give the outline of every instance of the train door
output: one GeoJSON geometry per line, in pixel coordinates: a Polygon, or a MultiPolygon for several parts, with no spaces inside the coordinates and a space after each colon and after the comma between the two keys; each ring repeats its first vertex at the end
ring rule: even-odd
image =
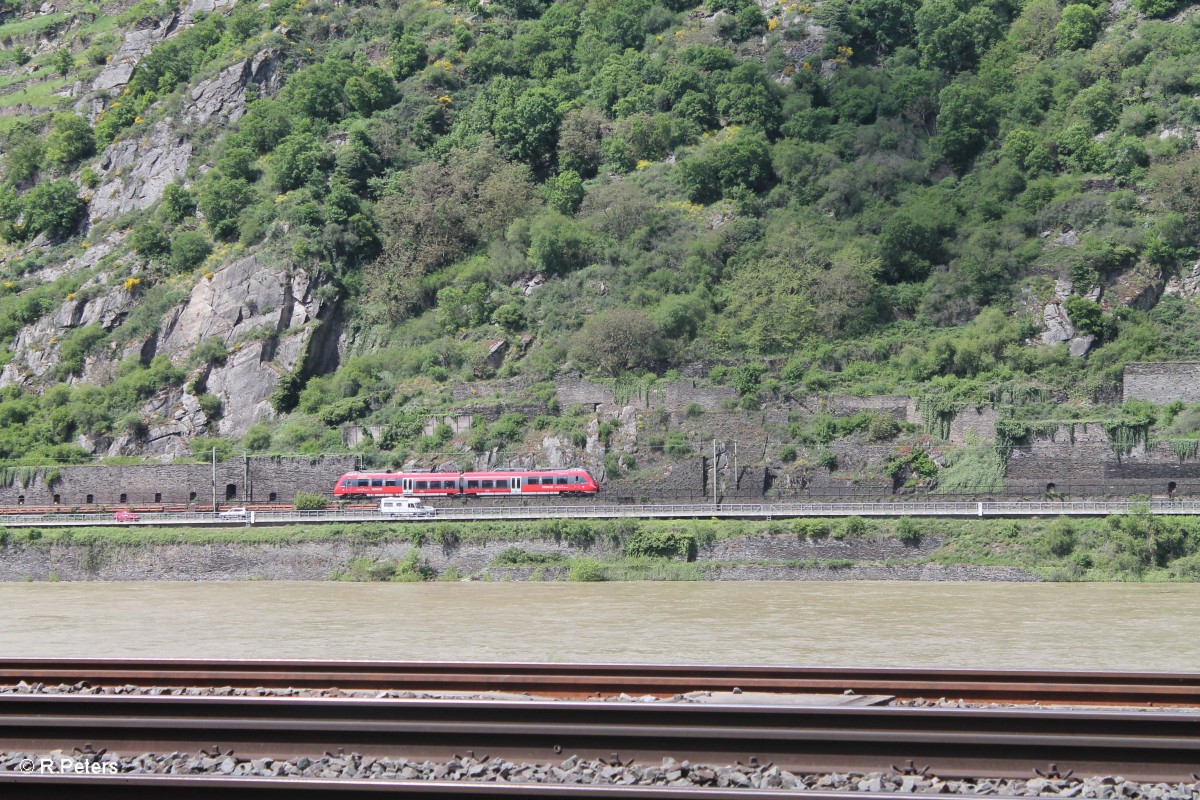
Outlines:
{"type": "Polygon", "coordinates": [[[402,478],[402,490],[403,494],[407,495],[411,495],[413,492],[413,479],[409,478],[402,478]]]}
{"type": "Polygon", "coordinates": [[[522,494],[522,487],[523,479],[520,477],[515,477],[511,479],[511,488],[510,490],[511,494],[522,494]]]}

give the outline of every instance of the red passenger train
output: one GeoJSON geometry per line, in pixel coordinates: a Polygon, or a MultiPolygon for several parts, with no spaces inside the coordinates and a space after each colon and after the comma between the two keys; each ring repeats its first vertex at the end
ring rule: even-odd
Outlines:
{"type": "Polygon", "coordinates": [[[411,496],[466,496],[479,495],[496,496],[573,495],[596,494],[600,487],[585,469],[563,469],[559,470],[504,470],[460,473],[450,472],[419,473],[411,472],[351,472],[340,477],[334,489],[335,498],[359,498],[396,495],[411,496]]]}

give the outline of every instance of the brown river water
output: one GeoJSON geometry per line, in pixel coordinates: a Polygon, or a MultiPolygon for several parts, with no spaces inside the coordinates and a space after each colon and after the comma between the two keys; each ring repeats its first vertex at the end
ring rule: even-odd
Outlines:
{"type": "Polygon", "coordinates": [[[60,583],[0,584],[0,657],[163,657],[644,662],[1200,671],[1200,585],[805,582],[536,584],[524,583],[386,584],[243,582],[239,583],[60,583]]]}

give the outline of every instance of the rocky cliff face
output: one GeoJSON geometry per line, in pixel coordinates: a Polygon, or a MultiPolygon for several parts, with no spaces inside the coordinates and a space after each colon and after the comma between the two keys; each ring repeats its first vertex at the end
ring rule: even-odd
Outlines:
{"type": "MultiPolygon", "coordinates": [[[[156,279],[155,266],[131,252],[126,226],[69,257],[51,262],[32,277],[41,284],[72,276],[85,276],[79,289],[65,297],[55,309],[17,332],[11,359],[0,372],[0,386],[17,385],[37,392],[59,380],[103,384],[115,379],[120,361],[132,357],[146,364],[159,355],[190,371],[186,384],[158,392],[139,409],[143,429],[106,436],[81,436],[77,444],[99,455],[151,454],[166,457],[188,454],[188,441],[196,435],[242,436],[251,425],[274,414],[269,399],[282,376],[297,368],[332,369],[339,361],[338,293],[324,291],[317,275],[285,265],[274,265],[253,252],[212,268],[164,316],[158,330],[149,335],[122,335],[121,328],[156,279]],[[88,355],[78,375],[62,375],[62,344],[78,331],[94,325],[110,336],[98,350],[88,355]],[[195,367],[191,356],[197,344],[219,339],[228,355],[216,363],[195,367]],[[211,420],[198,401],[201,392],[220,398],[222,413],[211,420]]],[[[283,84],[276,51],[268,47],[183,90],[181,105],[140,135],[119,136],[92,161],[100,182],[90,191],[86,227],[138,221],[128,215],[154,208],[172,182],[187,186],[195,176],[194,137],[232,125],[245,114],[248,89],[263,97],[275,94],[283,84]]],[[[235,4],[230,0],[194,0],[182,10],[123,34],[118,48],[89,83],[74,86],[75,109],[93,121],[122,97],[140,61],[156,46],[190,28],[201,14],[228,13],[235,4]]],[[[49,243],[41,236],[24,248],[0,255],[0,263],[32,254],[49,243]]],[[[180,277],[167,279],[177,290],[180,277]]]]}

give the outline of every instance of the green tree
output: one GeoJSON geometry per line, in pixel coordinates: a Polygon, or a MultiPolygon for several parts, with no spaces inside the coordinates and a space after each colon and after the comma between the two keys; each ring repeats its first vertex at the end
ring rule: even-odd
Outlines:
{"type": "Polygon", "coordinates": [[[278,191],[285,192],[307,185],[313,188],[323,188],[326,174],[332,165],[332,155],[325,144],[314,135],[307,133],[293,133],[280,142],[270,157],[268,175],[272,187],[278,191]]]}
{"type": "Polygon", "coordinates": [[[129,243],[137,254],[146,258],[151,258],[163,255],[169,252],[171,247],[171,241],[161,226],[153,221],[147,220],[134,227],[129,237],[129,243]]]}
{"type": "Polygon", "coordinates": [[[391,49],[391,57],[393,69],[392,73],[395,80],[402,81],[424,68],[428,59],[426,45],[420,38],[406,33],[393,42],[391,49]]]}
{"type": "Polygon", "coordinates": [[[574,170],[565,170],[550,179],[544,184],[544,193],[548,207],[561,214],[569,216],[575,213],[584,197],[583,181],[574,170]]]}
{"type": "Polygon", "coordinates": [[[586,266],[592,257],[595,247],[595,242],[585,229],[575,221],[555,212],[539,216],[531,226],[528,256],[537,269],[547,274],[561,275],[586,266]]]}
{"type": "Polygon", "coordinates": [[[191,192],[181,185],[173,182],[165,187],[163,196],[162,211],[165,220],[172,224],[178,224],[188,217],[194,215],[196,208],[196,202],[191,192]]]}
{"type": "Polygon", "coordinates": [[[368,116],[375,111],[390,107],[396,100],[396,87],[392,76],[380,68],[369,67],[346,80],[343,91],[348,104],[361,115],[368,116]]]}
{"type": "Polygon", "coordinates": [[[59,47],[51,57],[49,61],[50,66],[61,76],[67,76],[75,65],[74,57],[71,54],[69,47],[59,47]]]}
{"type": "Polygon", "coordinates": [[[913,43],[915,36],[915,14],[921,3],[916,0],[853,0],[849,8],[858,32],[857,43],[860,49],[882,54],[913,43]]]}
{"type": "Polygon", "coordinates": [[[1084,4],[1071,4],[1063,8],[1059,22],[1055,30],[1057,46],[1060,51],[1070,51],[1089,48],[1095,41],[1100,29],[1102,21],[1100,12],[1091,6],[1084,4]]]}
{"type": "Polygon", "coordinates": [[[253,188],[243,180],[222,175],[218,172],[213,172],[207,177],[199,201],[199,208],[214,236],[221,239],[232,239],[238,232],[237,218],[241,211],[253,203],[255,195],[253,188]]]}
{"type": "Polygon", "coordinates": [[[55,115],[52,128],[47,137],[46,158],[49,162],[61,166],[66,166],[95,152],[95,140],[92,129],[85,119],[74,113],[61,113],[55,115]]]}
{"type": "Polygon", "coordinates": [[[915,20],[920,52],[925,63],[951,73],[956,73],[972,69],[990,45],[998,39],[1003,29],[1003,19],[986,3],[980,3],[973,0],[928,0],[916,11],[915,20]]]}
{"type": "Polygon", "coordinates": [[[987,92],[977,87],[960,84],[953,84],[943,89],[939,97],[940,108],[937,117],[937,135],[935,141],[937,149],[946,160],[959,169],[965,169],[973,158],[986,144],[988,135],[995,121],[987,92]]]}
{"type": "Polygon", "coordinates": [[[533,88],[521,95],[513,105],[499,109],[493,122],[492,129],[497,139],[506,149],[510,157],[527,161],[548,160],[555,151],[560,117],[555,96],[550,90],[543,88],[533,88]]]}
{"type": "Polygon", "coordinates": [[[39,172],[45,153],[45,144],[43,139],[28,123],[19,120],[4,135],[2,141],[4,173],[9,180],[19,183],[23,183],[32,179],[39,172]]]}
{"type": "Polygon", "coordinates": [[[78,188],[71,180],[63,178],[55,181],[39,183],[23,197],[23,204],[26,236],[33,236],[39,233],[44,233],[53,237],[63,237],[71,234],[83,219],[86,213],[87,203],[78,196],[78,188]]]}
{"type": "Polygon", "coordinates": [[[258,99],[248,103],[246,113],[240,121],[236,137],[237,141],[261,154],[269,152],[292,131],[292,120],[288,108],[279,101],[267,99],[258,99]]]}
{"type": "Polygon", "coordinates": [[[171,244],[170,265],[171,271],[176,273],[185,272],[196,268],[206,259],[213,249],[211,241],[199,231],[185,231],[176,235],[171,244]]]}
{"type": "Polygon", "coordinates": [[[1133,0],[1133,4],[1138,11],[1148,17],[1155,18],[1159,18],[1164,17],[1173,12],[1179,7],[1179,0],[1133,0]]]}
{"type": "Polygon", "coordinates": [[[571,359],[585,369],[594,370],[614,378],[626,370],[647,368],[655,364],[665,354],[661,332],[651,318],[642,311],[634,309],[617,309],[592,315],[572,340],[571,359]]]}

